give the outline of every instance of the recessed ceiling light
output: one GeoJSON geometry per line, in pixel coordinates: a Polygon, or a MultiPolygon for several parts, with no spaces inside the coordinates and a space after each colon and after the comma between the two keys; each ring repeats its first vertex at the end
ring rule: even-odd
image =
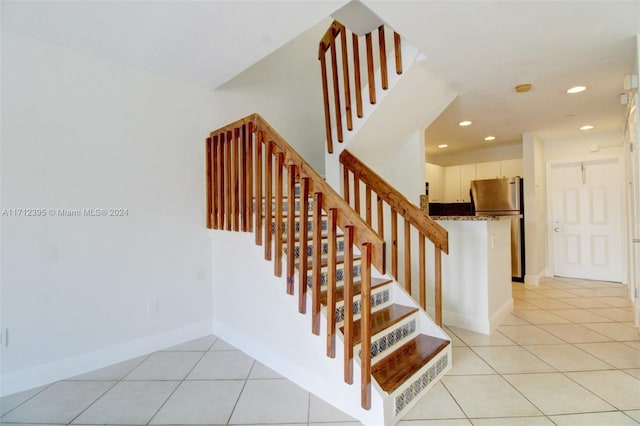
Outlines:
{"type": "Polygon", "coordinates": [[[582,92],[586,90],[586,87],[584,86],[575,86],[570,88],[566,91],[566,92],[570,94],[573,94],[582,92]]]}
{"type": "Polygon", "coordinates": [[[585,125],[581,127],[580,126],[580,130],[589,130],[594,128],[594,126],[590,125],[585,125]]]}
{"type": "Polygon", "coordinates": [[[495,136],[488,136],[483,139],[486,141],[492,141],[496,139],[495,136]]]}
{"type": "Polygon", "coordinates": [[[472,124],[472,122],[467,120],[461,122],[460,121],[459,126],[468,126],[472,124]]]}
{"type": "Polygon", "coordinates": [[[444,149],[442,148],[446,148],[449,146],[446,144],[441,144],[437,146],[439,147],[438,148],[444,149]]]}

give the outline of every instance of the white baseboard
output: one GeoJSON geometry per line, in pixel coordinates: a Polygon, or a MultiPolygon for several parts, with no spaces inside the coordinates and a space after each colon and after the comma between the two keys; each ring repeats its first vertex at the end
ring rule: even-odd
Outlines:
{"type": "Polygon", "coordinates": [[[2,375],[0,381],[0,396],[4,396],[41,386],[121,362],[191,340],[212,334],[212,325],[210,321],[205,321],[151,336],[89,352],[65,359],[2,375]]]}
{"type": "Polygon", "coordinates": [[[494,330],[513,310],[514,305],[513,298],[509,298],[503,305],[494,312],[491,316],[489,321],[491,330],[494,330]]]}
{"type": "Polygon", "coordinates": [[[483,334],[490,334],[491,328],[489,318],[472,316],[462,314],[458,313],[445,311],[443,309],[442,314],[443,322],[445,326],[452,326],[483,334]]]}

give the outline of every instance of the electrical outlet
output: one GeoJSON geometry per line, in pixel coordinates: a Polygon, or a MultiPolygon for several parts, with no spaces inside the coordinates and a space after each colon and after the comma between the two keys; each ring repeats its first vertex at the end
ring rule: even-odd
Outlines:
{"type": "Polygon", "coordinates": [[[9,343],[9,333],[8,328],[0,328],[0,347],[4,348],[8,347],[9,343]]]}

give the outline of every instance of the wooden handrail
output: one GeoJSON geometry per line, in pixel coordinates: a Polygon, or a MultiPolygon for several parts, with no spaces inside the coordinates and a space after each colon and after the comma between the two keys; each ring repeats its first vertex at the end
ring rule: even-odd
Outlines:
{"type": "MultiPolygon", "coordinates": [[[[377,50],[380,69],[380,84],[383,90],[388,90],[387,56],[384,24],[377,29],[364,35],[365,43],[365,60],[361,61],[360,54],[360,36],[351,32],[352,45],[350,53],[347,41],[350,32],[344,25],[334,20],[319,42],[318,57],[321,65],[323,98],[325,117],[325,128],[328,152],[333,153],[333,123],[335,119],[336,135],[339,142],[344,142],[343,115],[345,115],[347,131],[353,129],[353,121],[351,91],[351,84],[354,88],[357,118],[363,118],[362,98],[361,63],[366,63],[366,72],[370,104],[376,104],[376,86],[374,64],[374,50],[377,50]],[[349,57],[351,53],[352,59],[353,75],[349,71],[349,57]],[[378,42],[374,48],[373,37],[375,31],[378,42]],[[336,50],[340,46],[340,56],[336,50]],[[330,91],[329,76],[332,82],[330,91]]],[[[394,31],[394,41],[393,46],[396,74],[402,74],[401,37],[394,31]]]]}
{"type": "MultiPolygon", "coordinates": [[[[265,259],[274,261],[274,276],[285,275],[287,294],[298,292],[298,311],[306,314],[307,296],[308,259],[306,255],[308,244],[312,245],[311,270],[311,297],[312,333],[320,334],[320,304],[321,268],[328,268],[327,309],[327,356],[335,357],[337,332],[335,311],[338,263],[336,256],[338,228],[344,232],[346,243],[343,274],[350,275],[344,280],[345,294],[351,307],[353,297],[354,245],[361,251],[361,289],[363,300],[369,300],[371,292],[371,265],[385,274],[385,241],[361,216],[258,114],[253,114],[211,132],[206,141],[206,177],[207,181],[206,222],[208,228],[239,232],[256,232],[255,244],[265,246],[265,259]],[[321,241],[323,237],[321,219],[323,213],[329,216],[328,241],[329,247],[327,265],[321,264],[321,241]],[[296,199],[300,204],[299,260],[294,256],[296,241],[296,199]],[[313,202],[313,216],[311,230],[307,233],[311,197],[313,202]],[[283,257],[285,243],[287,247],[287,256],[283,257]],[[298,287],[294,282],[298,272],[298,287]]],[[[371,351],[364,350],[361,355],[362,389],[362,406],[368,409],[371,403],[371,351]]],[[[362,335],[361,344],[364,348],[371,346],[370,305],[363,302],[361,324],[362,335]]],[[[344,354],[345,382],[353,382],[353,346],[346,344],[344,354]]],[[[348,337],[352,339],[353,315],[347,314],[344,326],[348,337]]]]}
{"type": "Polygon", "coordinates": [[[359,189],[361,184],[365,185],[367,207],[365,215],[367,223],[371,225],[372,219],[370,196],[372,192],[377,195],[377,232],[383,236],[384,224],[384,213],[382,202],[386,203],[389,207],[391,212],[391,275],[396,279],[400,278],[398,270],[398,214],[403,218],[404,226],[403,238],[404,244],[404,269],[403,278],[406,290],[411,294],[412,290],[412,266],[416,260],[419,266],[419,304],[426,310],[426,299],[425,238],[429,239],[434,245],[435,305],[435,320],[438,325],[442,326],[441,301],[441,253],[448,254],[448,234],[446,230],[428,216],[404,196],[347,150],[343,150],[340,156],[340,162],[343,167],[344,198],[348,201],[353,200],[354,206],[360,198],[359,189]],[[412,228],[418,232],[418,254],[416,258],[412,257],[411,242],[412,228]],[[353,198],[351,194],[350,173],[353,177],[353,198]]]}

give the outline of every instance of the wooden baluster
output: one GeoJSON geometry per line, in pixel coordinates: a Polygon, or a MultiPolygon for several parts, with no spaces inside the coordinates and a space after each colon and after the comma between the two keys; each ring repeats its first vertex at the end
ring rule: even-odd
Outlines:
{"type": "Polygon", "coordinates": [[[399,34],[395,32],[394,33],[394,49],[395,53],[396,73],[399,75],[403,73],[402,59],[401,44],[401,38],[399,34]]]}
{"type": "Polygon", "coordinates": [[[358,117],[363,118],[362,92],[361,85],[361,72],[360,68],[359,47],[359,37],[354,33],[352,33],[352,43],[353,51],[354,71],[355,91],[356,103],[356,112],[358,117]]]}
{"type": "MultiPolygon", "coordinates": [[[[286,287],[287,294],[294,295],[295,256],[295,218],[296,214],[295,209],[295,187],[297,171],[297,167],[294,165],[288,165],[288,181],[287,196],[288,204],[287,227],[287,273],[286,277],[287,283],[286,287]]],[[[303,256],[303,247],[299,245],[299,250],[300,256],[303,256]]]]}
{"type": "Polygon", "coordinates": [[[306,310],[307,284],[306,279],[308,271],[308,256],[307,252],[308,242],[308,224],[309,216],[308,212],[309,204],[309,177],[303,177],[300,181],[300,230],[299,234],[300,254],[298,261],[299,271],[298,277],[299,275],[298,306],[299,312],[305,314],[306,310]]]}
{"type": "Polygon", "coordinates": [[[353,177],[354,183],[354,209],[359,215],[360,213],[360,182],[358,176],[354,174],[354,179],[353,177]]]}
{"type": "Polygon", "coordinates": [[[262,234],[263,230],[262,226],[263,222],[262,214],[263,210],[262,207],[263,199],[262,172],[263,161],[262,157],[263,145],[263,132],[258,130],[257,135],[256,154],[255,171],[256,178],[255,193],[255,222],[256,226],[255,233],[255,237],[256,245],[262,245],[262,234]]]}
{"type": "Polygon", "coordinates": [[[321,313],[320,308],[321,278],[321,259],[322,221],[322,210],[323,194],[319,192],[314,193],[313,210],[313,230],[312,237],[313,241],[312,254],[312,332],[316,335],[320,335],[320,327],[321,313]]]}
{"type": "Polygon", "coordinates": [[[425,254],[425,236],[419,232],[419,255],[418,259],[419,265],[419,294],[420,304],[423,309],[426,310],[426,274],[425,261],[426,263],[425,254]]]}
{"type": "Polygon", "coordinates": [[[224,208],[225,210],[224,201],[224,164],[225,156],[224,151],[223,136],[221,135],[214,138],[217,142],[217,146],[216,149],[218,153],[217,160],[217,165],[216,182],[218,199],[217,208],[217,214],[215,219],[217,223],[216,229],[224,229],[224,208]]]}
{"type": "Polygon", "coordinates": [[[237,131],[239,132],[239,152],[240,174],[240,197],[239,201],[240,205],[240,223],[242,232],[247,232],[247,209],[246,205],[247,199],[247,182],[249,173],[247,171],[247,149],[246,126],[244,123],[237,131]]]}
{"type": "Polygon", "coordinates": [[[371,405],[371,307],[370,301],[371,297],[371,243],[364,243],[362,247],[361,260],[361,283],[361,345],[361,406],[366,409],[370,409],[371,405]]]}
{"type": "Polygon", "coordinates": [[[371,33],[367,33],[365,37],[366,43],[367,65],[368,75],[369,97],[371,105],[376,103],[375,79],[373,57],[373,53],[372,38],[371,33]]]}
{"type": "Polygon", "coordinates": [[[410,236],[411,226],[409,221],[406,218],[404,221],[404,258],[405,268],[404,272],[405,290],[410,294],[412,294],[411,285],[411,249],[410,236]]]}
{"type": "Polygon", "coordinates": [[[276,233],[274,237],[274,275],[278,277],[282,277],[282,253],[283,249],[282,244],[283,237],[282,226],[284,218],[283,217],[283,179],[284,159],[284,155],[281,151],[276,154],[276,182],[275,211],[276,233]]]}
{"type": "Polygon", "coordinates": [[[441,256],[442,254],[440,246],[434,246],[435,264],[434,272],[435,276],[435,321],[438,326],[442,327],[442,281],[441,256]]]}
{"type": "Polygon", "coordinates": [[[253,160],[254,156],[253,151],[254,142],[253,123],[248,123],[248,126],[243,127],[247,131],[246,142],[247,145],[246,150],[247,155],[246,190],[246,196],[245,200],[246,210],[246,228],[248,232],[253,232],[253,199],[252,201],[254,175],[253,160]]]}
{"type": "Polygon", "coordinates": [[[337,58],[335,41],[334,37],[330,37],[330,50],[331,58],[334,99],[336,120],[337,133],[338,141],[341,142],[343,141],[343,133],[342,124],[340,95],[339,86],[337,64],[337,58]]]}
{"type": "Polygon", "coordinates": [[[213,160],[212,145],[212,141],[211,137],[206,139],[205,148],[206,153],[205,157],[206,175],[206,225],[208,229],[213,229],[213,222],[212,218],[213,212],[213,200],[212,202],[214,192],[212,184],[212,166],[213,160]]]}
{"type": "Polygon", "coordinates": [[[343,80],[345,101],[345,108],[347,123],[347,129],[352,131],[353,127],[352,118],[351,95],[350,83],[349,74],[348,57],[347,46],[347,39],[346,28],[342,25],[340,29],[341,39],[342,61],[343,76],[343,80]]]}
{"type": "Polygon", "coordinates": [[[378,29],[379,54],[380,56],[380,68],[381,72],[382,88],[387,91],[388,87],[388,74],[387,65],[386,46],[384,25],[381,25],[378,29]]]}
{"type": "Polygon", "coordinates": [[[225,185],[226,191],[226,195],[225,208],[226,206],[225,217],[226,221],[225,228],[228,232],[232,230],[232,168],[233,170],[232,161],[232,132],[228,131],[226,135],[225,147],[226,161],[226,165],[225,169],[226,173],[226,181],[225,185]]]}
{"type": "Polygon", "coordinates": [[[347,204],[350,204],[350,197],[349,176],[349,170],[343,165],[343,196],[347,204]]]}
{"type": "Polygon", "coordinates": [[[273,216],[273,142],[269,140],[266,143],[266,165],[265,204],[265,260],[272,260],[272,242],[274,231],[276,235],[281,234],[281,224],[276,223],[274,227],[273,216]]]}
{"type": "Polygon", "coordinates": [[[233,227],[234,231],[239,231],[239,221],[240,217],[239,213],[239,172],[240,168],[239,165],[240,161],[239,148],[239,129],[235,127],[233,134],[233,160],[232,158],[233,170],[232,172],[233,176],[233,227]]]}
{"type": "Polygon", "coordinates": [[[328,248],[327,271],[328,276],[327,297],[327,356],[334,358],[335,354],[336,324],[336,297],[337,265],[336,241],[337,235],[337,209],[333,208],[328,211],[329,228],[328,226],[328,248]]]}
{"type": "Polygon", "coordinates": [[[366,220],[367,223],[370,227],[372,224],[372,198],[371,189],[369,185],[365,185],[365,194],[366,210],[365,208],[366,220]]]}
{"type": "Polygon", "coordinates": [[[219,163],[220,159],[219,152],[218,136],[212,134],[212,152],[213,158],[212,162],[213,168],[212,179],[213,195],[212,199],[213,203],[212,210],[212,223],[213,229],[218,229],[219,202],[219,198],[220,188],[218,179],[220,167],[219,163]]]}
{"type": "Polygon", "coordinates": [[[321,45],[319,57],[320,61],[322,82],[323,98],[325,117],[325,128],[327,144],[327,149],[329,153],[333,153],[333,145],[331,127],[331,116],[329,96],[328,89],[328,84],[326,58],[326,51],[323,50],[323,46],[321,45]]]}
{"type": "Polygon", "coordinates": [[[384,215],[383,202],[382,198],[378,195],[377,196],[377,217],[378,227],[377,231],[381,238],[382,239],[384,240],[384,215]]]}
{"type": "Polygon", "coordinates": [[[353,256],[354,230],[353,226],[345,226],[344,243],[344,302],[344,379],[346,383],[353,384],[353,348],[354,344],[353,333],[353,300],[354,296],[353,283],[353,256]]]}
{"type": "Polygon", "coordinates": [[[397,217],[397,213],[395,209],[391,208],[391,244],[392,248],[391,261],[392,264],[391,271],[392,276],[398,281],[398,232],[397,217]]]}

